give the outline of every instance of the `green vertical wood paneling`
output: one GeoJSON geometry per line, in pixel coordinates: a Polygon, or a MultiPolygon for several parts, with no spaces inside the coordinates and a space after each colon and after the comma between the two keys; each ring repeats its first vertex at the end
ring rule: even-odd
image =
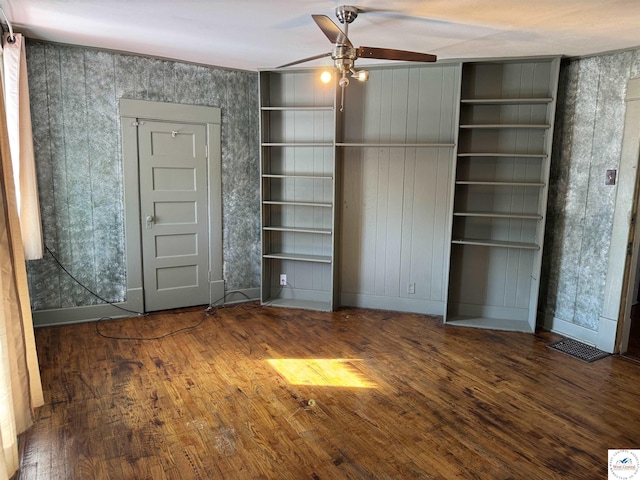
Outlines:
{"type": "Polygon", "coordinates": [[[344,295],[382,298],[442,302],[446,288],[448,204],[453,148],[447,147],[391,147],[383,145],[376,147],[374,143],[452,143],[455,134],[459,72],[456,66],[431,66],[419,68],[394,68],[372,71],[366,84],[353,83],[348,87],[345,111],[345,141],[371,143],[366,147],[346,147],[343,154],[343,203],[341,223],[341,289],[344,295]],[[408,294],[408,283],[415,284],[415,294],[408,294]]]}

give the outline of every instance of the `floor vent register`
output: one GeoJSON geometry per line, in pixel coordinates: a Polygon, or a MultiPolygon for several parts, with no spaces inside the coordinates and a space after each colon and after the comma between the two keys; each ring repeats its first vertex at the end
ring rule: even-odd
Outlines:
{"type": "Polygon", "coordinates": [[[585,344],[573,339],[566,338],[559,341],[549,344],[548,347],[559,351],[586,362],[590,363],[610,355],[610,354],[595,347],[585,344]]]}

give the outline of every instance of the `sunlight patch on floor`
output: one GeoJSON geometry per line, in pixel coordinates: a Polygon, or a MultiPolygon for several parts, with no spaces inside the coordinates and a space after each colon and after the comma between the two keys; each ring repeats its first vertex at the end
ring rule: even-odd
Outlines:
{"type": "Polygon", "coordinates": [[[355,368],[354,364],[362,361],[358,359],[270,359],[268,361],[274,369],[284,377],[290,384],[299,385],[327,386],[346,387],[369,388],[377,388],[376,384],[368,379],[359,371],[355,368]]]}

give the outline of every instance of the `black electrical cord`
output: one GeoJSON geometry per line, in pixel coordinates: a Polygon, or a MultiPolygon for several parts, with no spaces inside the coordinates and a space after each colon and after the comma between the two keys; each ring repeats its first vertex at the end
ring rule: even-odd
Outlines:
{"type": "Polygon", "coordinates": [[[75,282],[89,293],[103,302],[110,305],[123,311],[141,316],[147,315],[145,313],[139,312],[122,307],[107,300],[88,288],[72,275],[64,266],[53,253],[45,243],[44,247],[45,249],[61,269],[75,282]]]}
{"type": "Polygon", "coordinates": [[[159,340],[184,332],[196,329],[204,322],[205,318],[209,315],[205,312],[200,320],[195,324],[191,326],[181,328],[167,333],[163,335],[152,337],[137,337],[121,336],[117,336],[106,334],[101,331],[99,327],[100,323],[105,320],[114,320],[110,317],[103,317],[98,320],[95,324],[95,329],[97,334],[102,337],[107,339],[124,340],[139,340],[143,341],[150,340],[159,340]]]}
{"type": "MultiPolygon", "coordinates": [[[[222,308],[217,303],[224,302],[229,295],[234,294],[241,294],[249,301],[253,300],[241,291],[227,291],[225,295],[208,306],[204,311],[202,318],[195,324],[191,326],[181,328],[167,333],[163,335],[152,337],[139,337],[113,336],[103,333],[98,326],[105,320],[113,320],[113,317],[101,317],[95,324],[96,333],[103,338],[122,340],[160,340],[176,334],[192,330],[200,326],[208,316],[214,316],[218,308],[222,308]]],[[[65,267],[45,244],[44,248],[51,256],[60,268],[75,282],[89,293],[103,302],[121,310],[130,313],[140,316],[148,316],[149,314],[127,309],[108,301],[90,289],[73,276],[65,267]]]]}
{"type": "Polygon", "coordinates": [[[95,325],[96,333],[103,338],[121,340],[140,340],[144,341],[149,340],[159,340],[181,333],[193,330],[199,327],[207,317],[215,315],[219,308],[229,308],[217,304],[226,300],[227,296],[234,293],[238,293],[244,296],[249,301],[253,300],[243,292],[239,291],[229,291],[223,296],[208,306],[204,311],[202,316],[198,322],[193,325],[174,330],[162,335],[153,337],[141,337],[115,336],[104,334],[99,327],[100,323],[104,320],[110,320],[110,317],[104,317],[98,320],[95,325]]]}

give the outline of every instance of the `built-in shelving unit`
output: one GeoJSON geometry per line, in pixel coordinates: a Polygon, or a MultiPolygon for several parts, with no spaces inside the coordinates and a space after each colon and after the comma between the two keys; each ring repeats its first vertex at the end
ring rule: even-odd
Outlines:
{"type": "Polygon", "coordinates": [[[557,57],[460,62],[371,68],[368,83],[351,82],[345,93],[343,112],[336,109],[336,85],[319,83],[317,69],[287,69],[260,71],[262,286],[262,304],[334,311],[339,305],[392,309],[444,315],[447,324],[526,331],[535,329],[559,61],[557,57]],[[286,284],[281,286],[280,275],[286,275],[286,284]]]}
{"type": "Polygon", "coordinates": [[[460,63],[441,66],[398,66],[394,68],[371,68],[368,83],[352,82],[345,93],[344,111],[336,110],[336,85],[321,85],[316,68],[260,71],[262,214],[262,303],[333,311],[339,305],[367,306],[437,313],[444,312],[443,278],[447,263],[443,256],[448,246],[448,191],[457,125],[460,67],[460,63]],[[440,285],[432,285],[427,272],[439,275],[440,285]],[[425,235],[434,241],[434,247],[423,248],[425,235]],[[287,275],[287,285],[280,285],[280,274],[287,275]],[[400,270],[391,259],[396,259],[405,266],[400,270]]]}
{"type": "Polygon", "coordinates": [[[335,86],[322,84],[316,80],[318,72],[307,70],[260,71],[261,138],[262,258],[262,303],[290,307],[299,307],[331,311],[334,307],[335,247],[336,164],[335,145],[336,141],[335,86]],[[286,285],[280,285],[281,274],[286,276],[286,285]]]}
{"type": "Polygon", "coordinates": [[[534,332],[535,326],[546,208],[548,180],[559,63],[557,58],[531,59],[463,63],[458,138],[453,198],[451,247],[446,322],[451,324],[534,332]]]}

